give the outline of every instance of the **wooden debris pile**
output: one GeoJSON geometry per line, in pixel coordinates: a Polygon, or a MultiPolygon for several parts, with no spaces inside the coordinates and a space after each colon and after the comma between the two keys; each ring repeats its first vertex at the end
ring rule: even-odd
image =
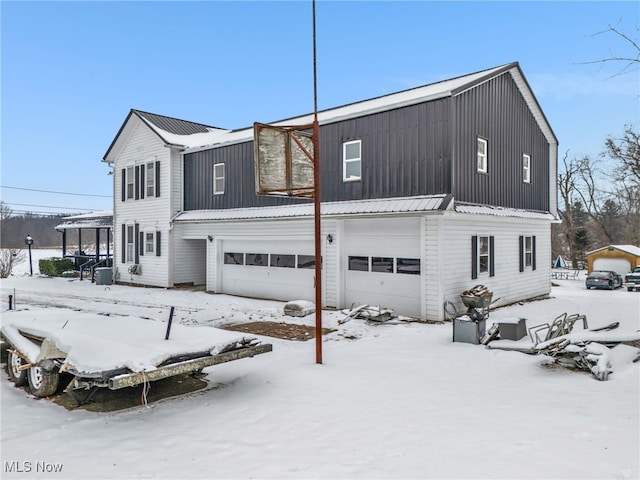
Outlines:
{"type": "Polygon", "coordinates": [[[614,353],[618,357],[625,356],[635,363],[640,361],[640,349],[636,347],[640,339],[640,331],[629,333],[615,333],[621,323],[615,322],[599,328],[589,329],[586,316],[581,314],[571,314],[563,313],[550,322],[528,328],[531,344],[519,347],[515,344],[503,344],[499,341],[491,342],[495,338],[491,328],[485,337],[487,348],[519,351],[530,354],[540,354],[550,357],[554,363],[563,366],[585,370],[593,374],[595,378],[601,381],[607,380],[610,373],[614,371],[612,360],[614,353]],[[582,323],[582,330],[574,332],[575,323],[582,323]]]}
{"type": "Polygon", "coordinates": [[[363,319],[373,323],[385,323],[397,319],[397,316],[392,309],[382,308],[379,306],[374,306],[365,304],[356,307],[352,306],[352,308],[343,310],[342,311],[346,316],[342,319],[338,320],[338,324],[343,324],[355,318],[358,319],[363,319]]]}

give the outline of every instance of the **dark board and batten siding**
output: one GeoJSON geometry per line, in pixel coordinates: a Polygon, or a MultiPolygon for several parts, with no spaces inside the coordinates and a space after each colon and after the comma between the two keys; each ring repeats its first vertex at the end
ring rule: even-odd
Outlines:
{"type": "MultiPolygon", "coordinates": [[[[450,189],[451,155],[450,150],[451,128],[449,124],[450,99],[443,99],[320,126],[321,186],[323,201],[340,201],[449,193],[450,189]],[[344,182],[342,178],[342,143],[353,140],[362,140],[362,177],[360,181],[344,182]]],[[[289,198],[259,197],[255,194],[255,177],[253,155],[253,141],[187,154],[184,158],[184,188],[185,210],[218,209],[279,205],[303,201],[289,198]],[[213,195],[213,165],[217,163],[225,163],[225,195],[213,195]]]]}
{"type": "Polygon", "coordinates": [[[455,143],[453,188],[451,193],[459,201],[541,211],[549,211],[549,144],[508,72],[487,82],[454,97],[454,107],[457,127],[454,134],[455,143]],[[488,141],[488,174],[478,173],[476,167],[476,139],[479,135],[488,141]],[[531,183],[525,183],[522,179],[522,154],[531,155],[531,183]]]}
{"type": "MultiPolygon", "coordinates": [[[[320,129],[321,185],[323,202],[413,196],[451,193],[457,201],[541,211],[549,211],[549,145],[510,74],[507,72],[482,84],[454,96],[323,125],[320,129]],[[362,177],[360,181],[344,182],[342,178],[342,154],[343,142],[362,140],[362,177]],[[476,167],[476,139],[479,135],[488,140],[488,174],[478,173],[476,167]],[[522,154],[531,156],[531,183],[522,181],[522,154]]],[[[186,154],[184,158],[184,210],[240,208],[279,205],[309,201],[289,198],[260,197],[255,194],[255,179],[252,140],[242,143],[186,154]],[[225,163],[225,194],[213,195],[213,166],[217,163],[225,163]]]]}

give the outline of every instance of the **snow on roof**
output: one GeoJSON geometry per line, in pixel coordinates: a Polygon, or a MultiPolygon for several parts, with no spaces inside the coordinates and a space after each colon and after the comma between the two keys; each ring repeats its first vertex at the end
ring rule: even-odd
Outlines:
{"type": "Polygon", "coordinates": [[[106,210],[104,211],[98,211],[82,214],[72,216],[64,217],[62,222],[55,227],[56,230],[62,230],[74,228],[105,228],[113,226],[113,210],[106,210]]]}
{"type": "Polygon", "coordinates": [[[539,212],[494,206],[462,204],[456,204],[455,211],[461,213],[465,213],[485,215],[490,215],[506,217],[511,217],[537,219],[546,219],[544,220],[554,219],[553,215],[547,212],[539,212]]]}
{"type": "Polygon", "coordinates": [[[143,117],[143,119],[147,125],[155,131],[167,144],[188,147],[196,147],[207,144],[216,143],[222,138],[231,131],[211,128],[206,132],[200,132],[186,135],[173,133],[163,129],[143,117]]]}
{"type": "Polygon", "coordinates": [[[585,253],[588,255],[594,253],[611,248],[619,250],[630,254],[636,256],[640,257],[640,247],[632,245],[610,245],[585,253]]]}
{"type": "MultiPolygon", "coordinates": [[[[11,336],[11,341],[26,354],[38,356],[39,348],[34,349],[29,346],[31,342],[17,332],[19,331],[46,338],[60,350],[66,353],[66,362],[81,373],[102,372],[125,367],[135,372],[155,370],[160,363],[173,356],[197,352],[214,351],[243,338],[234,333],[208,327],[189,327],[179,324],[172,324],[169,340],[165,340],[167,324],[163,321],[130,316],[108,316],[92,313],[73,311],[65,309],[36,309],[14,310],[2,313],[2,333],[11,336]]],[[[29,358],[33,363],[37,358],[29,358]]]]}
{"type": "MultiPolygon", "coordinates": [[[[318,112],[318,120],[321,125],[388,110],[446,97],[467,86],[471,86],[485,78],[490,78],[495,74],[503,70],[516,68],[518,63],[512,63],[466,75],[390,94],[325,110],[318,112]]],[[[189,142],[184,153],[189,153],[210,148],[215,145],[230,144],[247,141],[253,139],[253,127],[226,132],[217,136],[213,135],[210,142],[206,144],[194,145],[195,142],[189,142]]],[[[313,121],[313,113],[268,123],[275,126],[310,125],[313,121]]]]}
{"type": "MultiPolygon", "coordinates": [[[[321,212],[322,216],[404,213],[412,213],[446,209],[450,201],[450,195],[433,195],[427,196],[408,197],[321,203],[321,212]]],[[[266,207],[260,207],[214,210],[199,210],[182,212],[175,217],[174,221],[181,222],[259,219],[310,217],[314,214],[314,204],[310,202],[305,204],[285,205],[266,207]]]]}

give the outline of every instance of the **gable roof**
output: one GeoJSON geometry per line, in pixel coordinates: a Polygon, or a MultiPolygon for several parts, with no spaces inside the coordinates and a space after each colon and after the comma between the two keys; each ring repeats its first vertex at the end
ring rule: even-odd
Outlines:
{"type": "Polygon", "coordinates": [[[634,256],[640,257],[640,247],[632,245],[609,245],[586,253],[586,256],[603,250],[614,249],[630,254],[634,256]]]}
{"type": "MultiPolygon", "coordinates": [[[[318,121],[322,125],[430,101],[458,95],[481,84],[506,73],[510,74],[546,138],[549,143],[557,145],[558,141],[520,68],[518,61],[508,64],[438,82],[325,110],[318,111],[318,121]]],[[[244,142],[253,139],[253,126],[247,128],[230,131],[210,137],[211,143],[186,148],[185,153],[189,153],[229,144],[244,142]]],[[[304,115],[281,120],[269,123],[276,126],[309,125],[313,122],[313,112],[304,115]]]]}
{"type": "MultiPolygon", "coordinates": [[[[517,62],[508,64],[398,92],[385,95],[324,110],[318,112],[318,121],[322,125],[429,101],[459,95],[472,88],[506,73],[510,74],[549,143],[557,145],[558,141],[536,99],[517,62]]],[[[147,125],[168,145],[183,147],[185,154],[231,144],[253,140],[253,126],[235,130],[228,130],[132,109],[103,159],[105,161],[131,116],[136,115],[147,125]]],[[[269,123],[276,126],[311,125],[314,116],[313,112],[299,116],[289,118],[269,123]]]]}
{"type": "Polygon", "coordinates": [[[133,116],[137,117],[151,129],[165,144],[185,147],[185,146],[201,144],[203,136],[210,136],[212,132],[217,135],[222,132],[228,132],[228,130],[195,122],[188,121],[135,109],[131,109],[104,156],[102,161],[107,161],[108,156],[122,133],[133,116]],[[188,138],[190,142],[185,142],[188,138]]]}

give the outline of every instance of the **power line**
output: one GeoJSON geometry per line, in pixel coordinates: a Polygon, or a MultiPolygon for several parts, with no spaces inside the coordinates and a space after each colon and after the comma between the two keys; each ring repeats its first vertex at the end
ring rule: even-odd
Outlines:
{"type": "Polygon", "coordinates": [[[69,216],[72,214],[78,212],[61,212],[43,211],[21,210],[12,210],[12,214],[25,215],[27,214],[35,216],[69,216]]]}
{"type": "Polygon", "coordinates": [[[112,196],[110,195],[87,194],[83,193],[76,193],[64,192],[44,190],[18,187],[0,185],[0,188],[12,189],[19,190],[30,191],[42,193],[48,193],[65,195],[82,196],[98,197],[107,198],[112,198],[112,196]]]}
{"type": "Polygon", "coordinates": [[[77,211],[81,210],[88,211],[94,211],[98,209],[93,209],[73,207],[63,207],[47,205],[37,205],[29,204],[13,203],[3,202],[7,205],[11,205],[27,207],[32,207],[49,208],[60,209],[70,211],[68,210],[77,211]]]}

